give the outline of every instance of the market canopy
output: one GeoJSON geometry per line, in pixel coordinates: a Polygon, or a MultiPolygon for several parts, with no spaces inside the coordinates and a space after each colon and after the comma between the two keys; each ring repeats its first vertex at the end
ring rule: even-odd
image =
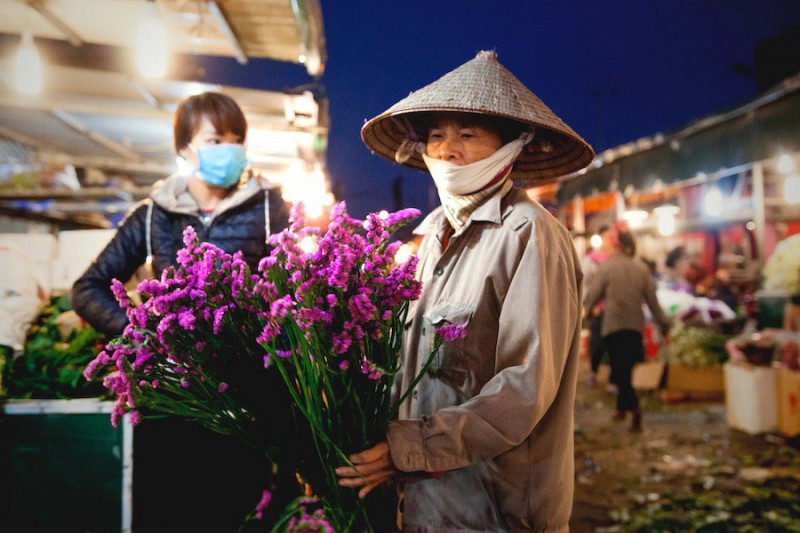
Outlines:
{"type": "Polygon", "coordinates": [[[25,96],[14,91],[12,56],[21,39],[15,35],[0,35],[0,211],[13,216],[31,216],[25,209],[42,207],[23,203],[51,199],[58,203],[35,217],[60,223],[76,218],[79,212],[125,211],[132,201],[145,195],[152,183],[178,170],[172,143],[172,117],[179,102],[187,96],[206,91],[225,92],[241,105],[249,123],[247,146],[251,166],[277,182],[288,184],[283,196],[301,196],[300,189],[328,194],[323,164],[328,132],[327,99],[317,84],[282,90],[254,90],[208,83],[197,54],[227,55],[245,63],[249,57],[260,57],[305,64],[310,73],[320,74],[324,68],[325,52],[320,9],[317,1],[275,0],[237,0],[224,2],[224,25],[212,13],[222,8],[217,3],[159,0],[156,4],[176,34],[170,45],[178,55],[166,80],[139,77],[131,67],[129,46],[137,14],[146,0],[98,0],[90,5],[81,0],[0,2],[0,34],[32,30],[44,57],[47,81],[40,96],[25,96]],[[99,180],[93,178],[79,191],[50,190],[25,181],[29,173],[66,164],[100,177],[101,187],[90,187],[99,180]],[[126,186],[114,188],[120,177],[126,186]],[[108,199],[119,199],[116,205],[108,205],[108,199]],[[232,29],[234,39],[222,29],[232,29]]]}
{"type": "Polygon", "coordinates": [[[8,85],[0,85],[0,136],[34,148],[42,161],[71,164],[77,167],[94,167],[110,172],[123,172],[140,184],[148,184],[177,170],[172,143],[172,117],[179,102],[189,95],[211,90],[225,92],[240,104],[248,120],[248,154],[254,167],[272,173],[283,173],[302,162],[310,166],[318,165],[320,155],[315,148],[327,137],[327,120],[312,92],[289,93],[246,89],[195,82],[160,80],[133,80],[124,73],[51,65],[51,83],[47,94],[37,99],[16,95],[8,85]]]}
{"type": "Polygon", "coordinates": [[[664,185],[692,179],[700,175],[713,175],[719,172],[800,150],[800,74],[787,79],[774,89],[739,107],[698,120],[671,134],[661,134],[617,147],[598,154],[593,164],[583,171],[561,178],[557,196],[560,203],[568,202],[579,196],[588,197],[612,191],[646,191],[660,183],[664,185]]]}
{"type": "MultiPolygon", "coordinates": [[[[319,0],[156,0],[155,4],[169,31],[170,48],[176,53],[235,57],[240,63],[246,63],[249,58],[267,58],[306,65],[309,74],[316,77],[322,74],[327,57],[321,11],[319,0]]],[[[85,43],[123,47],[127,47],[136,41],[137,22],[148,0],[7,0],[0,3],[0,34],[20,34],[24,29],[32,32],[35,37],[65,40],[77,47],[85,43]]]]}

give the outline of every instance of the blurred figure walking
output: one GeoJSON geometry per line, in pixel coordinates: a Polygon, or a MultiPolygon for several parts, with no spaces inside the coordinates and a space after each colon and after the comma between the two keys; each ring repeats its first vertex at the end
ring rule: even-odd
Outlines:
{"type": "Polygon", "coordinates": [[[646,266],[633,258],[635,254],[635,241],[626,224],[620,221],[611,226],[603,240],[602,248],[608,255],[608,259],[600,264],[586,292],[585,309],[592,309],[604,300],[602,328],[603,342],[610,356],[612,378],[618,387],[617,404],[614,419],[623,420],[628,412],[632,413],[631,431],[641,431],[641,414],[637,395],[632,385],[632,371],[636,363],[644,360],[643,335],[645,320],[642,304],[646,303],[665,336],[671,324],[656,299],[655,284],[646,266]]]}

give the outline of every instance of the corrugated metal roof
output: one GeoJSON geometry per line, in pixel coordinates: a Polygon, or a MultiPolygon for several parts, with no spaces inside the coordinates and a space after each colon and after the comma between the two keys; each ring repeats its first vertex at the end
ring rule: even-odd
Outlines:
{"type": "Polygon", "coordinates": [[[579,173],[562,178],[557,197],[561,203],[573,200],[578,195],[585,197],[616,190],[625,191],[629,186],[638,191],[648,190],[658,183],[667,184],[692,179],[700,175],[713,175],[725,170],[776,157],[782,154],[800,151],[800,73],[786,80],[776,88],[736,108],[700,119],[675,132],[665,135],[658,135],[614,148],[598,154],[592,166],[579,173]]]}

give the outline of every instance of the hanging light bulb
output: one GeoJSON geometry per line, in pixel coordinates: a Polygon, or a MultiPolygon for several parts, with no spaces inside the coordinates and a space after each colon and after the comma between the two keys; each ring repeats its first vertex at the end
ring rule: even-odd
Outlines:
{"type": "Polygon", "coordinates": [[[703,199],[703,208],[704,212],[707,216],[716,217],[721,215],[723,207],[723,196],[718,186],[711,186],[706,192],[703,199]]]}
{"type": "Polygon", "coordinates": [[[167,30],[163,21],[153,0],[148,0],[142,12],[137,30],[135,53],[137,68],[142,75],[149,78],[158,78],[164,76],[168,70],[169,54],[167,35],[167,30]]]}
{"type": "Polygon", "coordinates": [[[622,218],[627,222],[631,229],[637,229],[642,227],[645,221],[649,216],[648,212],[640,209],[631,209],[633,210],[628,210],[622,213],[622,218]]]}
{"type": "Polygon", "coordinates": [[[657,216],[658,231],[663,236],[670,236],[674,234],[676,229],[676,215],[680,210],[677,206],[671,205],[665,205],[660,207],[659,207],[654,210],[657,216]]]}
{"type": "Polygon", "coordinates": [[[41,58],[34,44],[32,35],[30,31],[24,31],[22,34],[21,42],[14,60],[14,82],[16,90],[20,93],[26,95],[36,95],[42,92],[43,70],[41,58]]]}
{"type": "Polygon", "coordinates": [[[795,169],[795,165],[794,161],[790,155],[784,154],[779,158],[778,163],[778,170],[783,173],[787,174],[791,172],[795,169]]]}
{"type": "Polygon", "coordinates": [[[598,234],[594,234],[590,239],[590,243],[593,249],[599,249],[602,245],[603,240],[601,236],[598,234]]]}
{"type": "Polygon", "coordinates": [[[788,204],[800,204],[800,175],[794,175],[786,178],[784,182],[783,193],[785,202],[788,204]]]}

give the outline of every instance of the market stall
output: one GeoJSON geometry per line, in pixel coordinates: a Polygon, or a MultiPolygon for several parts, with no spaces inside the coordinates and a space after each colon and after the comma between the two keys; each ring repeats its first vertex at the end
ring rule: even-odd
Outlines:
{"type": "MultiPolygon", "coordinates": [[[[562,179],[558,190],[559,216],[572,231],[579,249],[587,251],[598,228],[620,218],[625,219],[636,233],[640,256],[655,262],[659,271],[663,271],[667,252],[681,245],[706,277],[719,272],[740,295],[754,292],[760,285],[760,268],[779,240],[800,231],[800,105],[800,79],[799,75],[787,79],[772,90],[739,107],[698,120],[673,133],[659,134],[600,153],[588,169],[562,179]]],[[[765,306],[765,318],[771,326],[779,319],[768,316],[773,293],[761,293],[765,306]]]]}
{"type": "Polygon", "coordinates": [[[0,501],[0,530],[130,531],[145,522],[147,509],[134,505],[134,496],[151,490],[157,481],[149,478],[136,487],[134,457],[141,471],[149,456],[134,453],[136,431],[127,423],[114,428],[109,421],[112,404],[104,400],[105,387],[84,380],[81,372],[106,341],[72,313],[69,292],[73,283],[113,235],[123,215],[161,179],[179,170],[172,146],[172,117],[180,100],[204,91],[222,92],[237,100],[249,124],[247,148],[252,170],[270,178],[289,202],[303,199],[323,206],[332,202],[324,163],[328,131],[327,97],[317,81],[327,61],[320,6],[317,1],[247,0],[196,2],[130,0],[88,3],[78,0],[3,2],[0,6],[0,252],[0,270],[6,275],[11,263],[32,274],[30,292],[21,279],[2,279],[3,300],[29,295],[36,308],[24,341],[16,346],[0,346],[0,501]],[[231,57],[243,65],[259,57],[303,66],[311,82],[295,88],[268,85],[259,90],[210,83],[202,58],[208,56],[231,57]],[[169,30],[169,45],[157,46],[157,31],[141,42],[142,27],[154,22],[169,30]],[[157,51],[167,53],[167,68],[161,74],[143,71],[159,62],[157,51]],[[142,46],[150,50],[144,65],[134,61],[142,46]]]}
{"type": "Polygon", "coordinates": [[[599,245],[599,228],[624,219],[637,237],[637,256],[650,263],[659,282],[658,301],[676,323],[670,338],[656,359],[665,364],[664,399],[725,399],[730,427],[753,434],[771,432],[791,437],[799,432],[797,328],[793,320],[796,296],[800,289],[800,182],[800,75],[795,75],[745,104],[696,121],[675,132],[646,138],[600,153],[589,168],[561,179],[557,193],[559,218],[571,230],[580,251],[585,252],[599,245]],[[680,274],[683,285],[676,287],[671,278],[676,257],[683,257],[689,266],[680,274]]]}

